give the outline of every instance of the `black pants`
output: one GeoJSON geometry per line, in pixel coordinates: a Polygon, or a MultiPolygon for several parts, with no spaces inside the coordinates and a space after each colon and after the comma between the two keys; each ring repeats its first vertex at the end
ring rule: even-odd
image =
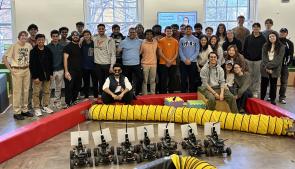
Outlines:
{"type": "Polygon", "coordinates": [[[236,100],[238,109],[240,110],[243,109],[245,110],[246,104],[247,99],[253,97],[252,92],[250,90],[246,90],[240,98],[236,100]]]}
{"type": "Polygon", "coordinates": [[[123,97],[121,101],[115,100],[114,101],[113,97],[105,92],[102,93],[102,100],[104,104],[110,104],[115,102],[119,102],[127,104],[131,104],[132,98],[133,98],[133,94],[132,91],[130,91],[126,93],[123,97]]]}
{"type": "Polygon", "coordinates": [[[279,92],[279,98],[280,100],[285,99],[286,99],[286,92],[288,81],[289,72],[288,70],[288,66],[284,65],[283,65],[281,69],[281,75],[280,79],[281,83],[280,81],[281,84],[279,92]]]}
{"type": "Polygon", "coordinates": [[[96,64],[96,66],[95,70],[96,74],[99,84],[99,94],[102,94],[102,87],[104,84],[106,79],[109,75],[110,64],[103,65],[101,64],[96,64]]]}
{"type": "Polygon", "coordinates": [[[166,94],[168,88],[169,93],[173,93],[175,89],[176,81],[176,76],[177,70],[176,65],[172,65],[169,67],[165,66],[167,65],[160,64],[158,68],[160,74],[159,75],[161,80],[159,81],[160,85],[160,93],[162,94],[166,94]]]}
{"type": "Polygon", "coordinates": [[[65,101],[67,105],[71,105],[72,103],[76,101],[78,94],[81,88],[82,80],[82,72],[74,71],[69,71],[70,74],[72,79],[70,81],[66,79],[64,79],[65,83],[65,101]]]}
{"type": "Polygon", "coordinates": [[[133,65],[131,66],[123,66],[123,73],[128,79],[132,84],[133,88],[134,90],[135,88],[135,94],[138,95],[141,91],[142,87],[143,75],[142,70],[140,65],[133,65]]]}
{"type": "Polygon", "coordinates": [[[91,77],[92,85],[92,89],[94,98],[97,98],[98,96],[98,82],[97,77],[95,71],[96,70],[83,69],[82,75],[83,77],[83,84],[84,84],[83,88],[83,92],[85,96],[85,98],[88,98],[89,96],[90,81],[90,77],[91,77]]]}
{"type": "Polygon", "coordinates": [[[185,63],[181,61],[180,64],[181,82],[181,91],[182,93],[186,93],[187,91],[192,92],[197,92],[198,87],[201,85],[200,73],[198,72],[196,62],[191,62],[191,64],[190,65],[186,65],[185,63]]]}
{"type": "Polygon", "coordinates": [[[276,97],[277,85],[277,78],[273,78],[270,76],[268,77],[261,77],[261,99],[264,100],[266,95],[267,91],[268,84],[270,84],[270,89],[269,94],[271,101],[271,102],[275,102],[276,97]]]}

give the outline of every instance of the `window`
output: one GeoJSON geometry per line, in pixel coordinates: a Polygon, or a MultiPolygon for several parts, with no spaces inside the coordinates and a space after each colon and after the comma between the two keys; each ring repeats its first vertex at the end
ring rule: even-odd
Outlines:
{"type": "Polygon", "coordinates": [[[103,23],[106,25],[106,29],[108,34],[111,34],[111,26],[114,24],[118,24],[121,28],[121,32],[126,35],[128,32],[129,27],[134,26],[138,23],[139,23],[139,14],[138,10],[139,4],[138,0],[85,0],[85,9],[86,22],[86,26],[91,32],[96,33],[97,31],[97,26],[99,23],[103,23]]]}
{"type": "Polygon", "coordinates": [[[206,0],[205,3],[205,25],[213,27],[215,31],[219,23],[223,23],[226,25],[227,29],[231,29],[237,26],[237,17],[242,14],[245,18],[245,22],[244,26],[246,27],[250,27],[250,18],[252,17],[250,11],[250,5],[251,5],[253,0],[206,0]]]}
{"type": "Polygon", "coordinates": [[[4,49],[7,48],[9,44],[12,44],[12,38],[13,40],[12,33],[12,9],[11,0],[0,0],[0,58],[2,61],[2,57],[4,53],[4,49]]]}

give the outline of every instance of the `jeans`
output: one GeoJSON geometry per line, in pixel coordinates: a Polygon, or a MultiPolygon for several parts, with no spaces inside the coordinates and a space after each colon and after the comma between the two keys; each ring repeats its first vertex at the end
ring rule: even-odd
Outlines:
{"type": "Polygon", "coordinates": [[[251,85],[250,90],[253,94],[253,95],[258,97],[260,93],[261,76],[260,69],[261,61],[252,61],[246,60],[249,70],[250,76],[252,80],[252,81],[251,85]]]}
{"type": "Polygon", "coordinates": [[[82,73],[77,71],[69,71],[70,74],[72,79],[70,81],[66,79],[65,80],[65,101],[67,105],[70,105],[76,101],[77,99],[78,94],[81,88],[82,80],[82,73]]]}
{"type": "Polygon", "coordinates": [[[54,71],[53,74],[53,80],[55,88],[55,97],[56,101],[60,101],[61,95],[62,84],[64,79],[64,70],[60,70],[58,71],[54,71]]]}
{"type": "Polygon", "coordinates": [[[268,85],[270,82],[270,86],[269,97],[270,95],[271,102],[275,102],[276,97],[277,85],[277,78],[272,78],[271,75],[268,77],[261,77],[261,99],[264,100],[266,95],[268,85]]]}
{"type": "Polygon", "coordinates": [[[95,70],[96,74],[99,84],[99,93],[102,94],[102,87],[104,84],[107,77],[108,77],[110,73],[109,72],[110,68],[110,64],[106,64],[104,65],[100,64],[96,64],[96,66],[95,70]]]}
{"type": "Polygon", "coordinates": [[[83,88],[83,92],[85,96],[85,98],[88,98],[89,96],[90,81],[90,77],[91,77],[92,85],[93,86],[92,89],[94,98],[97,98],[98,96],[98,82],[97,77],[95,71],[96,70],[83,69],[82,75],[83,79],[83,84],[84,84],[83,88]]]}
{"type": "Polygon", "coordinates": [[[172,65],[169,67],[163,64],[160,64],[159,66],[160,78],[158,79],[161,79],[159,83],[160,83],[160,93],[162,94],[166,94],[168,88],[169,93],[173,93],[175,89],[176,81],[176,73],[177,69],[176,65],[172,65]]]}
{"type": "Polygon", "coordinates": [[[139,95],[139,93],[140,93],[142,89],[142,85],[143,75],[142,70],[140,65],[125,65],[127,66],[123,66],[123,73],[128,79],[132,84],[133,85],[133,89],[135,89],[135,95],[139,95]]]}
{"type": "Polygon", "coordinates": [[[286,99],[286,92],[288,80],[289,73],[288,68],[288,66],[284,65],[283,65],[281,69],[281,73],[280,82],[281,84],[279,92],[279,98],[280,100],[285,99],[286,99]]]}
{"type": "Polygon", "coordinates": [[[245,110],[246,104],[247,99],[252,97],[253,96],[251,91],[250,90],[246,90],[241,97],[236,100],[238,109],[240,110],[243,109],[245,110]]]}
{"type": "Polygon", "coordinates": [[[185,63],[181,61],[180,64],[181,83],[181,92],[184,93],[189,92],[197,92],[198,87],[202,84],[201,83],[200,72],[198,72],[196,62],[191,62],[191,64],[190,65],[186,65],[185,63]]]}
{"type": "MultiPolygon", "coordinates": [[[[119,100],[114,100],[113,97],[105,92],[102,93],[102,100],[104,104],[110,104],[115,102],[119,102],[127,104],[131,104],[132,98],[133,98],[133,94],[132,91],[130,91],[126,93],[125,94],[122,99],[123,100],[117,101],[119,100]]],[[[118,93],[117,95],[119,95],[118,93]]]]}

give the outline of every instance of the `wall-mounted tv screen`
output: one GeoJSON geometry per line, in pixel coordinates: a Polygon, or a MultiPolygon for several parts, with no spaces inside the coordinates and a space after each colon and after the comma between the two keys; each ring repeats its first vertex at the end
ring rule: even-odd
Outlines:
{"type": "Polygon", "coordinates": [[[162,26],[162,30],[163,29],[167,26],[171,26],[171,24],[175,24],[175,23],[179,25],[179,26],[183,24],[188,25],[189,23],[193,28],[196,22],[197,24],[197,13],[196,11],[194,12],[158,12],[157,16],[158,24],[162,26]]]}

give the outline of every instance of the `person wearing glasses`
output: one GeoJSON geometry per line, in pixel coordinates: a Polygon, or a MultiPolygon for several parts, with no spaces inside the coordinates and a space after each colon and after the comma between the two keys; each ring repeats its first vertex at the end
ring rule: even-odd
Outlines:
{"type": "Polygon", "coordinates": [[[113,67],[113,71],[114,73],[109,76],[102,87],[103,91],[102,96],[102,100],[104,104],[110,104],[115,102],[119,102],[127,104],[130,104],[133,98],[132,90],[132,86],[128,79],[128,78],[123,75],[122,74],[122,67],[120,64],[116,63],[113,67]]]}

